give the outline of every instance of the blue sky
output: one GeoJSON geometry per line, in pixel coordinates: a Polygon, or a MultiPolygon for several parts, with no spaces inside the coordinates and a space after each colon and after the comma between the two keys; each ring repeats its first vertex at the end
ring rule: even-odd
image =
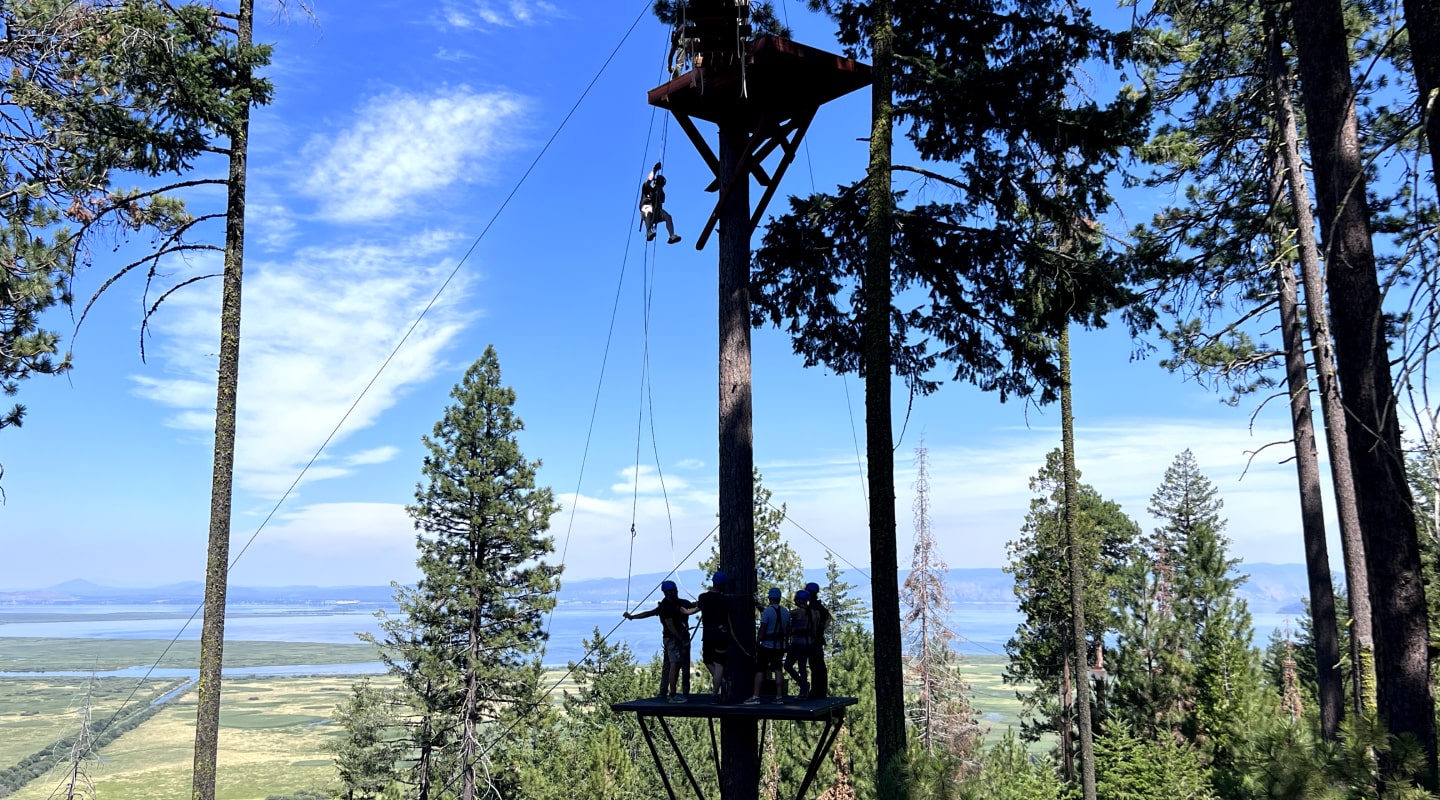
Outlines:
{"type": "MultiPolygon", "coordinates": [[[[664,570],[703,539],[716,524],[716,245],[692,249],[711,204],[704,164],[674,124],[645,104],[645,90],[659,83],[669,33],[647,13],[420,325],[287,499],[282,497],[473,243],[649,0],[630,4],[455,0],[419,4],[373,0],[360,10],[319,0],[316,23],[263,16],[256,39],[275,43],[275,103],[256,112],[252,127],[234,534],[236,550],[260,531],[231,574],[235,584],[365,584],[414,580],[413,528],[404,512],[420,475],[421,444],[468,364],[493,343],[526,425],[521,445],[565,507],[551,525],[571,579],[664,570]],[[669,202],[684,243],[647,246],[636,230],[637,183],[660,157],[666,162],[669,202]]],[[[28,381],[18,398],[31,409],[25,427],[0,433],[6,504],[0,507],[0,588],[34,588],[77,577],[119,586],[201,579],[208,517],[218,293],[215,280],[184,290],[163,305],[139,354],[143,283],[129,279],[102,296],[74,342],[76,368],[68,377],[28,381]]],[[[1254,416],[1143,359],[1119,330],[1075,336],[1077,450],[1082,476],[1149,528],[1145,505],[1175,454],[1190,448],[1223,497],[1235,554],[1249,561],[1301,561],[1294,473],[1285,447],[1250,453],[1289,434],[1282,402],[1254,416]]],[[[901,563],[909,561],[914,450],[922,436],[930,454],[933,523],[951,567],[1000,566],[1027,510],[1029,478],[1059,441],[1057,409],[1005,404],[966,385],[948,385],[930,398],[895,398],[901,563]]],[[[864,417],[861,383],[802,366],[783,334],[763,329],[754,333],[755,459],[773,493],[798,524],[857,566],[868,562],[863,472],[856,453],[864,417]]],[[[852,179],[865,164],[869,98],[862,91],[822,108],[781,193],[806,193],[852,179]]],[[[795,2],[779,5],[802,42],[834,50],[832,25],[795,2]]],[[[103,281],[114,257],[103,246],[76,288],[82,301],[103,281]]],[[[821,566],[824,548],[792,525],[786,532],[809,566],[821,566]]],[[[213,258],[169,263],[163,282],[216,270],[213,258]]],[[[1143,218],[1151,199],[1131,197],[1123,227],[1143,218]]],[[[49,322],[68,336],[74,322],[62,313],[49,322]]],[[[219,199],[203,192],[188,197],[197,210],[219,199]]]]}

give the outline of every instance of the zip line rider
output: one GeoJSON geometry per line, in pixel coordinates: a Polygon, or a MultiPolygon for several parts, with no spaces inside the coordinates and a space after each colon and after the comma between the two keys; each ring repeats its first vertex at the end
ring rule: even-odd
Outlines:
{"type": "Polygon", "coordinates": [[[665,199],[664,188],[667,179],[661,174],[662,163],[658,161],[642,184],[640,206],[642,224],[646,232],[646,240],[651,241],[655,238],[657,223],[664,221],[668,234],[667,244],[674,244],[680,241],[681,237],[675,234],[672,216],[662,207],[665,199]]]}
{"type": "Polygon", "coordinates": [[[623,615],[626,620],[642,619],[658,615],[662,625],[662,638],[665,660],[660,697],[672,703],[686,703],[686,697],[678,691],[680,671],[689,661],[690,641],[687,617],[700,611],[695,602],[680,598],[675,581],[665,580],[661,585],[663,597],[654,609],[635,614],[626,611],[623,615]]]}

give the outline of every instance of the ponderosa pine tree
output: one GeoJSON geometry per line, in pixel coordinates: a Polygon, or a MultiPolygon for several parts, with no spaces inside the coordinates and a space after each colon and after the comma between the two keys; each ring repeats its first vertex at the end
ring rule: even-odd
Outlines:
{"type": "MultiPolygon", "coordinates": [[[[1004,672],[1005,682],[1032,686],[1030,690],[1016,692],[1023,704],[1021,737],[1034,742],[1047,732],[1059,732],[1071,723],[1062,716],[1060,702],[1062,672],[1072,650],[1073,635],[1069,564],[1064,554],[1064,470],[1060,450],[1050,452],[1045,465],[1031,480],[1031,490],[1040,496],[1033,498],[1019,538],[1007,546],[1010,562],[1005,570],[1014,577],[1016,598],[1025,619],[1005,648],[1011,659],[1004,672]]],[[[1104,637],[1118,626],[1109,600],[1123,569],[1129,562],[1142,530],[1115,502],[1103,499],[1091,485],[1078,485],[1077,529],[1091,577],[1084,594],[1086,623],[1096,647],[1103,647],[1104,637]]]]}
{"type": "Polygon", "coordinates": [[[558,510],[550,489],[534,485],[538,462],[526,461],[517,444],[523,424],[513,411],[515,391],[503,385],[495,349],[489,346],[450,393],[454,400],[424,442],[427,450],[415,504],[407,509],[416,523],[421,577],[413,591],[399,597],[404,615],[404,659],[392,657],[389,666],[414,691],[427,697],[418,734],[433,749],[427,756],[432,768],[420,778],[432,798],[451,790],[462,800],[473,800],[479,791],[484,725],[524,711],[535,701],[541,672],[537,654],[545,637],[544,614],[553,608],[560,569],[543,561],[553,544],[546,534],[551,516],[558,510]],[[453,774],[438,768],[453,762],[453,774]]]}
{"type": "MultiPolygon", "coordinates": [[[[69,306],[74,272],[92,263],[92,244],[98,235],[108,243],[146,232],[159,244],[146,260],[187,249],[185,238],[197,221],[170,191],[197,182],[179,180],[196,158],[228,134],[250,101],[265,103],[270,87],[252,71],[268,59],[268,48],[242,45],[215,23],[219,13],[207,6],[138,0],[92,0],[80,3],[57,0],[0,1],[0,66],[4,76],[4,113],[0,120],[0,353],[0,395],[15,396],[22,380],[34,375],[59,374],[70,367],[69,356],[60,352],[60,334],[41,327],[41,315],[57,306],[69,306]],[[176,180],[175,184],[141,190],[115,185],[122,180],[176,180]]],[[[26,409],[19,404],[0,414],[0,429],[21,424],[26,409]]]]}
{"type": "Polygon", "coordinates": [[[872,61],[870,155],[866,176],[830,195],[791,199],[790,212],[772,222],[752,271],[756,319],[786,327],[805,362],[865,377],[878,692],[880,697],[879,743],[884,791],[900,799],[905,788],[898,772],[905,754],[897,603],[893,466],[889,375],[900,375],[914,391],[931,392],[939,385],[930,370],[943,364],[955,377],[1001,393],[1055,397],[1058,368],[1046,339],[1065,319],[1098,326],[1107,312],[1128,302],[1123,273],[1099,268],[1067,288],[1062,302],[1047,302],[1054,279],[1045,244],[1031,235],[1035,216],[1069,230],[1080,220],[1096,220],[1110,204],[1106,176],[1125,144],[1135,139],[1145,114],[1144,103],[1128,90],[1108,104],[1095,101],[1071,84],[1072,68],[1116,55],[1119,41],[1073,4],[969,0],[916,3],[821,0],[815,4],[837,19],[841,44],[872,61]],[[905,208],[891,183],[894,170],[911,170],[955,191],[956,201],[905,208]],[[893,125],[906,125],[922,160],[946,164],[939,171],[892,164],[893,125]],[[926,293],[931,302],[914,309],[895,309],[892,298],[910,287],[926,293]],[[1069,187],[1063,201],[1052,196],[1054,185],[1069,187]]]}
{"type": "MultiPolygon", "coordinates": [[[[1283,357],[1284,387],[1289,395],[1307,570],[1318,641],[1333,666],[1339,662],[1331,580],[1309,390],[1311,352],[1335,470],[1333,477],[1349,583],[1364,587],[1363,559],[1344,449],[1345,418],[1333,378],[1328,321],[1298,130],[1292,106],[1293,65],[1282,46],[1289,31],[1273,3],[1243,2],[1220,14],[1205,4],[1153,0],[1145,17],[1143,68],[1165,118],[1141,154],[1152,170],[1143,185],[1166,190],[1184,186],[1183,201],[1162,208],[1149,224],[1135,229],[1135,259],[1149,265],[1164,313],[1176,319],[1163,333],[1176,354],[1161,364],[1231,392],[1231,404],[1244,395],[1277,387],[1283,357]],[[1305,277],[1307,308],[1301,306],[1296,266],[1305,277]],[[1266,342],[1268,328],[1281,334],[1279,343],[1266,342]],[[1308,319],[1312,345],[1305,341],[1302,318],[1308,319]],[[1278,324],[1256,324],[1279,313],[1278,324]]],[[[1321,675],[1321,719],[1327,738],[1336,737],[1344,705],[1339,670],[1331,667],[1321,675]]],[[[1369,640],[1368,629],[1359,629],[1355,640],[1362,649],[1369,640]]]]}
{"type": "MultiPolygon", "coordinates": [[[[1345,11],[1340,0],[1296,0],[1293,9],[1296,53],[1315,178],[1315,199],[1326,255],[1326,279],[1332,319],[1339,389],[1347,412],[1354,419],[1347,432],[1369,583],[1376,650],[1377,711],[1381,722],[1392,734],[1413,736],[1424,756],[1419,782],[1430,791],[1436,788],[1437,741],[1434,697],[1429,659],[1429,622],[1417,528],[1406,475],[1370,209],[1367,198],[1367,170],[1359,140],[1345,11]]],[[[1381,773],[1388,778],[1403,778],[1404,764],[1384,754],[1381,773]]]]}

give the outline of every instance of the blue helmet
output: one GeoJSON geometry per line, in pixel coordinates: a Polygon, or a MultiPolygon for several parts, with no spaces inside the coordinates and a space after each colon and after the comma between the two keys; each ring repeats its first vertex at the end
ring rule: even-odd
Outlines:
{"type": "Polygon", "coordinates": [[[677,586],[675,582],[670,580],[666,580],[662,582],[661,587],[662,592],[670,593],[677,591],[677,586]]]}
{"type": "Polygon", "coordinates": [[[805,589],[812,598],[818,598],[820,588],[818,584],[814,582],[810,582],[806,584],[805,589]]]}
{"type": "Polygon", "coordinates": [[[810,593],[806,590],[798,590],[793,597],[796,602],[807,602],[810,598],[810,593]]]}
{"type": "Polygon", "coordinates": [[[712,584],[727,584],[727,575],[722,571],[717,569],[712,576],[712,584]]]}
{"type": "Polygon", "coordinates": [[[767,595],[769,599],[773,599],[777,600],[781,598],[782,594],[781,590],[777,587],[771,587],[768,591],[767,595]]]}

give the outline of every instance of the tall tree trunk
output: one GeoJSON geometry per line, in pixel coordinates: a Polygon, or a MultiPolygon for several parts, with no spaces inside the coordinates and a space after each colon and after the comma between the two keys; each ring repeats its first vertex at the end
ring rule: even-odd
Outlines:
{"type": "Polygon", "coordinates": [[[1334,350],[1325,298],[1324,279],[1311,204],[1300,147],[1300,138],[1292,100],[1292,90],[1279,39],[1278,19],[1273,23],[1275,36],[1270,52],[1274,99],[1280,118],[1287,189],[1296,224],[1296,244],[1307,309],[1306,319],[1314,355],[1316,385],[1320,399],[1340,535],[1350,615],[1352,704],[1357,716],[1375,710],[1374,641],[1369,586],[1347,434],[1348,423],[1336,375],[1334,350]]]}
{"type": "Polygon", "coordinates": [[[893,207],[891,186],[893,27],[891,0],[875,0],[871,7],[872,87],[872,123],[867,191],[866,254],[862,285],[865,301],[863,326],[871,567],[872,571],[878,796],[890,800],[906,800],[910,793],[905,769],[906,751],[901,629],[900,622],[891,399],[891,238],[893,207]]]}
{"type": "Polygon", "coordinates": [[[429,800],[432,781],[431,773],[433,765],[433,746],[430,740],[431,732],[431,718],[428,712],[423,715],[421,722],[421,741],[419,749],[416,768],[417,776],[417,800],[429,800]]]}
{"type": "MultiPolygon", "coordinates": [[[[1328,555],[1318,459],[1310,397],[1309,376],[1295,271],[1288,258],[1278,256],[1274,265],[1278,277],[1281,326],[1294,437],[1313,636],[1316,650],[1317,686],[1322,738],[1335,741],[1345,706],[1333,585],[1328,555]]],[[[1287,194],[1288,174],[1286,156],[1291,146],[1290,131],[1293,120],[1278,21],[1274,11],[1267,11],[1264,19],[1271,100],[1278,124],[1279,139],[1272,154],[1270,177],[1270,214],[1276,253],[1280,254],[1289,242],[1288,234],[1295,212],[1293,207],[1287,221],[1278,213],[1295,194],[1292,188],[1287,194]]]]}
{"type": "MultiPolygon", "coordinates": [[[[239,107],[230,140],[225,242],[211,499],[197,697],[197,711],[192,780],[192,800],[215,800],[226,598],[228,577],[235,432],[239,369],[247,151],[250,98],[246,97],[239,107]]],[[[252,44],[253,0],[240,0],[237,22],[236,48],[244,53],[252,44]]]]}
{"type": "MultiPolygon", "coordinates": [[[[1351,421],[1347,433],[1370,586],[1376,648],[1377,711],[1390,733],[1414,736],[1423,755],[1421,785],[1435,789],[1436,733],[1428,659],[1428,622],[1416,526],[1403,462],[1366,193],[1364,167],[1359,145],[1343,13],[1339,0],[1298,0],[1294,5],[1296,43],[1317,185],[1316,196],[1327,253],[1326,266],[1341,395],[1351,421]]],[[[1399,765],[1387,757],[1381,769],[1386,776],[1396,776],[1399,765]]]]}
{"type": "Polygon", "coordinates": [[[1440,61],[1440,0],[1403,0],[1404,14],[1422,113],[1427,115],[1426,138],[1430,152],[1432,168],[1432,181],[1440,185],[1440,112],[1440,61]]]}
{"type": "MultiPolygon", "coordinates": [[[[478,677],[476,671],[480,631],[480,623],[477,610],[471,610],[467,635],[467,663],[463,664],[465,687],[465,695],[461,709],[461,739],[458,753],[460,772],[460,800],[474,800],[476,793],[476,760],[479,750],[477,721],[479,701],[478,677]]],[[[478,563],[478,558],[472,552],[472,563],[478,563]]]]}
{"type": "MultiPolygon", "coordinates": [[[[749,182],[738,167],[744,155],[748,130],[744,125],[729,121],[719,128],[719,176],[741,174],[721,212],[719,235],[719,545],[720,565],[729,577],[725,590],[731,611],[731,631],[741,646],[729,648],[725,669],[727,702],[738,703],[749,695],[749,678],[754,675],[755,591],[756,574],[754,512],[754,491],[749,274],[750,235],[749,182]]],[[[721,720],[721,793],[724,800],[752,800],[758,796],[760,776],[757,724],[753,718],[729,718],[721,720]]]]}
{"type": "Polygon", "coordinates": [[[1059,688],[1057,730],[1059,735],[1062,760],[1062,773],[1066,782],[1071,783],[1075,782],[1075,750],[1073,742],[1074,732],[1070,710],[1070,677],[1073,664],[1068,652],[1062,660],[1059,688]]]}
{"type": "MultiPolygon", "coordinates": [[[[1278,278],[1281,323],[1294,443],[1312,627],[1315,647],[1317,691],[1322,737],[1331,742],[1337,739],[1344,708],[1343,678],[1340,668],[1338,629],[1327,546],[1319,466],[1310,396],[1308,369],[1299,306],[1297,281],[1292,265],[1281,256],[1273,266],[1278,278]]],[[[1271,183],[1272,208],[1280,208],[1284,186],[1284,168],[1278,152],[1272,164],[1271,183]]],[[[1278,254],[1288,241],[1283,225],[1277,218],[1274,240],[1278,254]]]]}
{"type": "Polygon", "coordinates": [[[1085,578],[1091,568],[1084,564],[1079,530],[1078,497],[1078,478],[1076,474],[1069,323],[1062,328],[1060,337],[1062,450],[1064,465],[1064,527],[1069,564],[1072,631],[1072,656],[1075,667],[1076,720],[1079,749],[1079,776],[1084,800],[1096,800],[1096,784],[1090,692],[1090,677],[1084,603],[1085,578]]]}

